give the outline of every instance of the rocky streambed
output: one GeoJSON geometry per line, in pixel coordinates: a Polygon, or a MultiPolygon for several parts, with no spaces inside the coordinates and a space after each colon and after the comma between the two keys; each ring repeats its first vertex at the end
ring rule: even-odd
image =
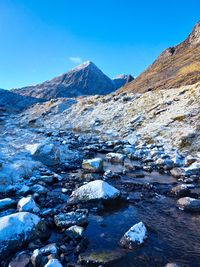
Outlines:
{"type": "Polygon", "coordinates": [[[9,117],[5,116],[1,122],[0,185],[0,258],[1,266],[34,266],[38,267],[53,266],[164,266],[170,263],[174,266],[199,266],[200,246],[200,235],[197,230],[200,218],[199,159],[186,154],[182,154],[175,150],[167,150],[162,143],[154,143],[148,144],[141,140],[117,140],[113,139],[103,140],[98,136],[77,134],[60,130],[28,128],[22,127],[16,117],[9,117]]]}

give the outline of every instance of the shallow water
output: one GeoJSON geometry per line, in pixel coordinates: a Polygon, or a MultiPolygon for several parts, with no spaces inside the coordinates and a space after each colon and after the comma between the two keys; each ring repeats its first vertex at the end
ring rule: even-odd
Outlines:
{"type": "MultiPolygon", "coordinates": [[[[160,197],[147,199],[141,201],[135,204],[124,205],[123,207],[109,209],[101,214],[90,214],[89,219],[89,224],[86,230],[86,235],[90,242],[88,251],[99,249],[121,249],[118,243],[120,239],[129,228],[142,220],[148,228],[149,237],[144,245],[133,251],[126,251],[127,254],[124,260],[117,265],[113,266],[140,267],[153,266],[157,267],[162,266],[170,262],[175,262],[188,267],[196,267],[200,266],[200,233],[199,229],[200,219],[200,215],[188,213],[180,210],[176,207],[176,200],[172,198],[160,195],[160,197]]],[[[143,171],[144,177],[140,178],[135,178],[136,174],[132,171],[121,177],[121,182],[135,183],[139,183],[143,184],[147,183],[156,184],[161,187],[164,185],[169,186],[178,182],[174,178],[166,174],[161,174],[157,172],[148,173],[143,171]]],[[[118,172],[123,170],[123,165],[106,162],[103,168],[118,172]]],[[[113,179],[113,185],[120,183],[113,179]]],[[[137,174],[142,172],[136,171],[137,174]]]]}
{"type": "Polygon", "coordinates": [[[145,202],[135,205],[129,205],[114,211],[109,211],[99,215],[95,214],[91,214],[89,220],[89,224],[86,231],[86,235],[90,242],[88,250],[99,249],[119,249],[118,242],[123,235],[131,226],[140,221],[144,222],[148,228],[149,236],[148,240],[143,246],[132,252],[128,251],[126,259],[121,266],[163,266],[169,262],[176,262],[182,264],[181,266],[191,266],[195,267],[200,266],[199,262],[200,256],[200,233],[199,231],[200,215],[186,213],[177,209],[173,200],[169,198],[154,199],[150,202],[145,202]]]}

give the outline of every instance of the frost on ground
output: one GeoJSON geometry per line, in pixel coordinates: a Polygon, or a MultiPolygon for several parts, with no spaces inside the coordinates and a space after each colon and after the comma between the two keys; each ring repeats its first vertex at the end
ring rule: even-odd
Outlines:
{"type": "Polygon", "coordinates": [[[163,142],[167,148],[167,146],[182,150],[188,150],[197,155],[200,148],[200,136],[199,132],[200,126],[199,118],[200,108],[200,83],[197,84],[166,90],[147,92],[143,94],[123,93],[119,95],[115,93],[105,96],[79,97],[77,101],[67,109],[59,113],[51,111],[51,107],[66,100],[58,99],[52,103],[38,104],[32,107],[22,114],[22,121],[24,125],[34,120],[34,123],[37,127],[43,125],[48,128],[61,129],[72,129],[78,132],[83,132],[90,133],[111,138],[121,137],[126,138],[131,134],[136,138],[141,137],[151,144],[154,140],[163,142]]]}

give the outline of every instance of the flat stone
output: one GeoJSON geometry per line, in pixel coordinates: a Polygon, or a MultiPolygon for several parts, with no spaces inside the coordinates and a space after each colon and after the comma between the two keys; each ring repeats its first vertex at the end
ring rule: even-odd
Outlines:
{"type": "Polygon", "coordinates": [[[54,216],[54,221],[57,227],[64,228],[68,228],[75,225],[82,226],[86,225],[88,222],[87,216],[84,211],[80,210],[78,211],[74,211],[66,213],[61,213],[57,215],[54,216]]]}
{"type": "Polygon", "coordinates": [[[98,250],[96,251],[83,253],[79,255],[79,261],[78,259],[79,264],[83,264],[85,266],[92,266],[96,267],[101,266],[109,266],[118,262],[126,255],[121,251],[115,250],[117,251],[107,250],[98,250]]]}

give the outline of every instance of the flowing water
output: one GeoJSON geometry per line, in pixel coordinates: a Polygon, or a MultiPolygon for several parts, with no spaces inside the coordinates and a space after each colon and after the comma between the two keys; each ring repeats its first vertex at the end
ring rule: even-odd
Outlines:
{"type": "MultiPolygon", "coordinates": [[[[167,196],[158,195],[158,197],[154,197],[150,199],[145,199],[134,204],[124,205],[120,207],[110,208],[106,211],[100,214],[90,214],[89,220],[89,224],[86,230],[86,235],[90,242],[88,251],[99,249],[105,249],[120,250],[119,240],[129,228],[140,221],[144,222],[148,229],[149,236],[147,241],[140,247],[132,251],[126,251],[126,258],[116,266],[136,267],[151,266],[163,266],[169,262],[174,262],[178,263],[182,266],[188,266],[196,267],[200,266],[200,233],[199,229],[200,219],[200,214],[187,213],[176,208],[176,200],[167,196]]],[[[175,179],[165,174],[165,176],[155,172],[150,174],[145,173],[144,178],[133,178],[142,183],[151,182],[161,186],[164,184],[169,185],[174,183],[175,179]]],[[[120,169],[120,164],[114,164],[107,163],[105,168],[110,167],[115,171],[120,169]]],[[[133,180],[130,175],[120,178],[123,180],[133,180]]]]}

